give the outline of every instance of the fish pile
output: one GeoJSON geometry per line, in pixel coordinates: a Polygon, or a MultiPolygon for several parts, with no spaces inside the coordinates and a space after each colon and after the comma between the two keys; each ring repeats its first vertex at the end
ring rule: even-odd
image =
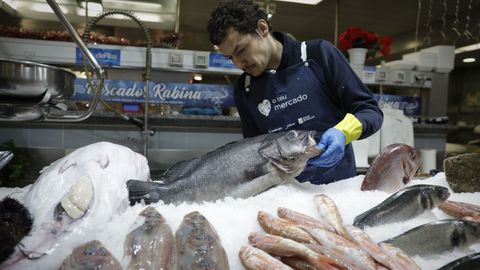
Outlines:
{"type": "Polygon", "coordinates": [[[246,269],[373,269],[421,269],[410,257],[400,249],[391,244],[385,243],[377,244],[361,229],[352,225],[344,224],[335,203],[326,194],[318,194],[314,196],[314,201],[319,214],[318,219],[290,209],[279,207],[277,211],[277,218],[264,211],[258,211],[257,221],[266,233],[253,232],[248,236],[249,244],[241,247],[239,253],[240,260],[246,269]]]}
{"type": "MultiPolygon", "coordinates": [[[[184,216],[183,220],[176,232],[174,237],[170,228],[161,214],[154,207],[147,207],[138,216],[145,218],[144,223],[129,233],[126,238],[124,244],[125,256],[129,258],[130,262],[127,269],[136,270],[140,269],[151,270],[173,270],[202,269],[229,270],[228,258],[215,229],[205,217],[197,211],[192,212],[184,216]]],[[[66,257],[59,269],[63,270],[92,269],[101,269],[122,270],[121,266],[117,259],[106,249],[100,241],[94,240],[76,247],[71,254],[66,257]]]]}
{"type": "Polygon", "coordinates": [[[398,191],[406,185],[415,174],[420,166],[421,162],[421,153],[417,150],[410,146],[405,144],[391,144],[383,149],[381,153],[376,157],[367,171],[362,184],[361,189],[362,191],[369,190],[379,190],[391,193],[398,191]]]}
{"type": "Polygon", "coordinates": [[[133,204],[143,201],[147,204],[162,201],[167,204],[171,203],[176,204],[187,202],[213,201],[229,196],[236,198],[245,198],[256,195],[272,187],[289,181],[300,174],[304,169],[308,160],[312,157],[319,155],[320,151],[316,148],[315,131],[298,131],[292,130],[287,132],[267,134],[241,140],[221,147],[200,157],[178,163],[169,168],[160,178],[149,182],[134,180],[128,181],[129,201],[133,204]]]}

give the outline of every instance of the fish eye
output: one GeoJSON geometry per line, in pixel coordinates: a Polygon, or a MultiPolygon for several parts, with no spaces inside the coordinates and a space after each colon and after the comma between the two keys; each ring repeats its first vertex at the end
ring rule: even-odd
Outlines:
{"type": "Polygon", "coordinates": [[[295,131],[293,130],[288,132],[287,131],[286,137],[289,139],[293,139],[297,137],[298,135],[299,134],[295,131]]]}
{"type": "Polygon", "coordinates": [[[411,152],[410,153],[410,157],[413,159],[415,159],[416,155],[414,151],[413,151],[411,152]]]}

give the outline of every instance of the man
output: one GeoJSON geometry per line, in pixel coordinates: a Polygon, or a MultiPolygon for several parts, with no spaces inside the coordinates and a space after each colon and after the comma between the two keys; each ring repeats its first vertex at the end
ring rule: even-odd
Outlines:
{"type": "Polygon", "coordinates": [[[324,151],[321,155],[310,160],[306,170],[296,178],[301,182],[308,181],[315,184],[327,183],[355,176],[355,164],[353,151],[350,141],[368,137],[380,128],[383,120],[383,115],[371,93],[355,74],[342,54],[330,43],[324,40],[315,40],[304,42],[293,40],[284,33],[276,32],[272,33],[266,14],[251,0],[227,0],[221,2],[212,12],[207,27],[211,41],[215,47],[243,71],[234,88],[235,102],[241,118],[244,137],[293,129],[315,130],[322,135],[316,147],[324,151]]]}

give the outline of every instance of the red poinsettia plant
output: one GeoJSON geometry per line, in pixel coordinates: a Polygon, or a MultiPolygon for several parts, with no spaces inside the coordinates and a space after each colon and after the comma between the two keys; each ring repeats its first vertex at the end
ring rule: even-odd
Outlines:
{"type": "Polygon", "coordinates": [[[364,30],[358,27],[348,27],[347,30],[340,34],[339,39],[339,48],[342,52],[347,53],[348,49],[355,48],[365,48],[368,50],[367,54],[367,58],[374,58],[376,54],[379,50],[386,59],[390,56],[391,50],[392,38],[389,36],[381,37],[376,33],[364,30]]]}

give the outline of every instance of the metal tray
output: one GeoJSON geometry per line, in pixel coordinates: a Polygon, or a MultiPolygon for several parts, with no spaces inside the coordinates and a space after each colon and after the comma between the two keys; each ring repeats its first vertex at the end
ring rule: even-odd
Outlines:
{"type": "Polygon", "coordinates": [[[73,94],[75,74],[64,69],[49,65],[26,61],[8,59],[0,58],[0,99],[2,103],[30,103],[38,101],[44,103],[48,102],[54,104],[62,101],[73,94]]]}

